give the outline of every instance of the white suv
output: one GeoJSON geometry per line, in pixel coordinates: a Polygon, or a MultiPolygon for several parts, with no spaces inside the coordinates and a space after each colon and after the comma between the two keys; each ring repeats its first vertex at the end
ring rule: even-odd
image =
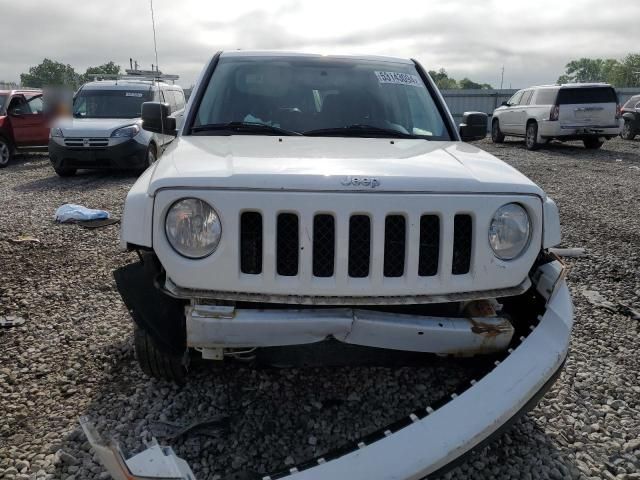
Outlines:
{"type": "Polygon", "coordinates": [[[604,139],[612,139],[621,133],[621,117],[617,94],[612,86],[602,83],[585,83],[542,86],[533,87],[516,92],[513,96],[494,111],[491,125],[492,139],[493,143],[503,143],[505,136],[515,136],[524,137],[527,149],[534,150],[554,139],[562,141],[575,140],[582,140],[587,149],[597,149],[601,147],[604,139]]]}
{"type": "MultiPolygon", "coordinates": [[[[558,375],[567,353],[573,317],[563,266],[547,249],[561,242],[558,209],[544,191],[508,164],[464,141],[486,137],[487,114],[467,113],[458,129],[432,79],[416,61],[395,58],[236,51],[214,55],[196,84],[181,122],[170,116],[167,105],[151,101],[142,106],[143,129],[177,136],[161,158],[141,175],[128,194],[122,220],[121,247],[139,252],[142,260],[116,270],[116,284],[135,322],[135,349],[141,368],[149,375],[183,383],[192,354],[208,359],[249,359],[260,348],[326,342],[454,356],[491,356],[484,374],[469,380],[439,405],[425,405],[400,428],[398,424],[334,456],[286,469],[294,478],[423,478],[485,439],[515,415],[531,408],[558,375]]],[[[338,349],[332,359],[341,360],[338,349]]]]}

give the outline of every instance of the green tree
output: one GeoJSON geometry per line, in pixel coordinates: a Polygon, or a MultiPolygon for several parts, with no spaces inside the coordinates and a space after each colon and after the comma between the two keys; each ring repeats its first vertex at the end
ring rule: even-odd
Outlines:
{"type": "Polygon", "coordinates": [[[628,54],[621,60],[614,59],[584,58],[573,60],[566,65],[566,71],[558,79],[558,83],[583,82],[606,82],[618,87],[636,87],[640,86],[640,54],[628,54]]]}
{"type": "Polygon", "coordinates": [[[584,58],[570,61],[566,66],[566,73],[560,76],[557,83],[576,83],[593,82],[606,81],[605,74],[605,60],[597,58],[596,59],[584,58]]]}
{"type": "Polygon", "coordinates": [[[83,84],[84,83],[91,81],[96,77],[100,77],[100,75],[116,75],[121,73],[121,67],[117,65],[112,61],[106,63],[98,66],[92,67],[88,67],[84,75],[81,76],[81,80],[83,84]]]}
{"type": "Polygon", "coordinates": [[[28,73],[22,73],[20,76],[22,86],[27,87],[41,88],[47,86],[66,86],[75,89],[79,86],[80,77],[71,66],[45,58],[39,65],[30,68],[28,73]]]}
{"type": "Polygon", "coordinates": [[[455,89],[459,88],[456,80],[449,77],[445,69],[442,68],[438,71],[430,71],[428,72],[431,77],[434,81],[439,89],[455,89]]]}
{"type": "Polygon", "coordinates": [[[459,81],[459,87],[462,89],[492,89],[493,87],[489,84],[483,83],[485,84],[480,84],[473,81],[465,77],[465,78],[459,81]]]}

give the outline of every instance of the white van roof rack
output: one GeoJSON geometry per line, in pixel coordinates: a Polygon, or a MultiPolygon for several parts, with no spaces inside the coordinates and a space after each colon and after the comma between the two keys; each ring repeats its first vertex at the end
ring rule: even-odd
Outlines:
{"type": "Polygon", "coordinates": [[[127,69],[125,74],[94,74],[94,81],[103,80],[132,80],[155,81],[170,81],[174,82],[179,79],[179,75],[164,74],[158,70],[141,70],[127,69]]]}

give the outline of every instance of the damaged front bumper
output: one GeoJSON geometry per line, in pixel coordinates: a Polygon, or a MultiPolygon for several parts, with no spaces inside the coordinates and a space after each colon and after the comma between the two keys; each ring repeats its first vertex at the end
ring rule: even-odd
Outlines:
{"type": "MultiPolygon", "coordinates": [[[[332,478],[356,480],[385,479],[418,479],[439,474],[448,469],[465,454],[483,445],[522,414],[533,408],[541,397],[551,386],[560,373],[568,352],[573,321],[573,308],[568,288],[564,279],[566,271],[559,259],[541,264],[530,277],[542,307],[537,319],[526,334],[518,333],[501,360],[485,375],[464,385],[455,393],[436,404],[426,405],[390,426],[337,451],[289,468],[285,471],[258,477],[264,480],[287,478],[294,480],[318,480],[332,478]]],[[[152,478],[178,478],[189,479],[188,473],[181,477],[153,477],[150,471],[143,470],[141,476],[152,478]]],[[[119,467],[117,463],[108,465],[103,461],[113,476],[119,467]]],[[[225,318],[225,310],[215,312],[219,318],[225,318]]],[[[215,309],[206,312],[208,318],[215,309]]],[[[135,476],[121,477],[114,478],[140,478],[135,476]]]]}

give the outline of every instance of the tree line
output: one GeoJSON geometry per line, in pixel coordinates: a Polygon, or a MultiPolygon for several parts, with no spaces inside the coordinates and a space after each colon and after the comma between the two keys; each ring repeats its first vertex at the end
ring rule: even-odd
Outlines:
{"type": "Polygon", "coordinates": [[[77,73],[71,65],[55,61],[45,58],[41,63],[29,69],[28,73],[22,73],[20,76],[20,82],[23,87],[41,88],[45,86],[67,86],[75,90],[85,83],[93,80],[97,76],[102,75],[121,74],[121,67],[112,61],[100,65],[87,68],[84,74],[77,73]]]}
{"type": "Polygon", "coordinates": [[[573,60],[566,65],[566,71],[558,79],[558,83],[606,82],[616,87],[636,87],[640,86],[640,54],[629,54],[620,60],[611,58],[604,59],[598,58],[584,58],[573,60]]]}

